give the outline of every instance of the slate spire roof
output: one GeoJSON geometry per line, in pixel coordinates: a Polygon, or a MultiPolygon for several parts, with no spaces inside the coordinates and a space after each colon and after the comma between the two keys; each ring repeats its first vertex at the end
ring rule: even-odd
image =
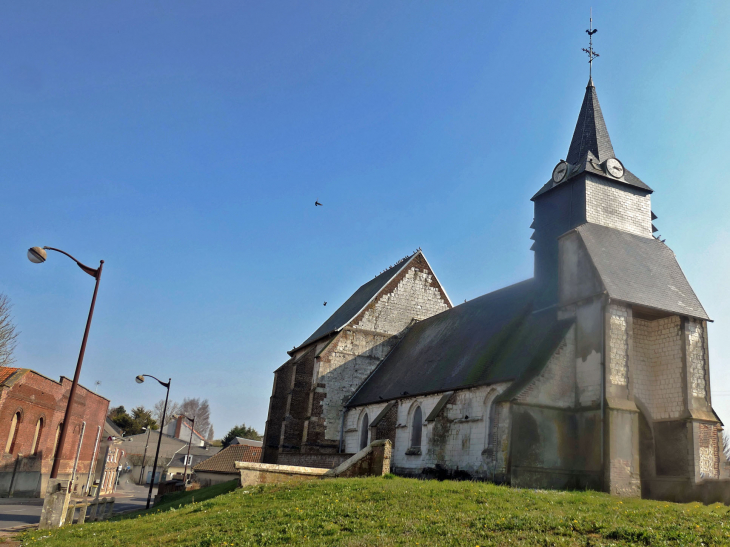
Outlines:
{"type": "Polygon", "coordinates": [[[576,164],[590,152],[601,162],[614,157],[614,152],[601,110],[595,87],[591,78],[588,83],[583,101],[566,160],[569,164],[576,164]]]}

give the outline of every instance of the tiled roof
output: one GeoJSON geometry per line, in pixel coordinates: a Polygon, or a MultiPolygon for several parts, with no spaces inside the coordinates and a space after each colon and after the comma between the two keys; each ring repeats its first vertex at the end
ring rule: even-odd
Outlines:
{"type": "Polygon", "coordinates": [[[244,445],[231,445],[205,461],[195,466],[194,471],[199,472],[230,473],[239,473],[235,467],[234,462],[251,462],[256,463],[260,462],[262,451],[262,447],[255,447],[244,445]]]}
{"type": "Polygon", "coordinates": [[[10,367],[0,367],[0,386],[7,380],[16,372],[21,369],[10,367]]]}
{"type": "Polygon", "coordinates": [[[576,228],[586,246],[587,250],[610,297],[619,300],[652,308],[703,319],[710,319],[690,285],[677,261],[673,251],[665,244],[654,238],[643,237],[603,226],[588,223],[576,228]]]}

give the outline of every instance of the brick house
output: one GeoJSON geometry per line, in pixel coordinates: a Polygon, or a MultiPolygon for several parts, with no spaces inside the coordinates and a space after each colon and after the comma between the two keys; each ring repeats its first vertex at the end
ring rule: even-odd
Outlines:
{"type": "Polygon", "coordinates": [[[705,499],[721,485],[727,471],[720,464],[722,425],[711,405],[706,314],[669,247],[654,236],[651,189],[616,158],[591,78],[588,84],[566,160],[560,160],[548,182],[534,195],[534,277],[453,307],[420,249],[361,287],[276,370],[265,433],[263,462],[331,467],[375,440],[389,438],[393,444],[392,467],[397,474],[417,476],[462,476],[533,488],[593,488],[621,495],[681,500],[705,499]]]}
{"type": "MultiPolygon", "coordinates": [[[[4,367],[0,371],[0,450],[0,497],[43,497],[53,463],[72,380],[61,376],[59,383],[29,369],[4,367]]],[[[93,462],[98,451],[109,402],[110,401],[79,385],[71,426],[61,458],[59,478],[72,479],[71,491],[77,493],[84,492],[93,480],[93,462]]]]}

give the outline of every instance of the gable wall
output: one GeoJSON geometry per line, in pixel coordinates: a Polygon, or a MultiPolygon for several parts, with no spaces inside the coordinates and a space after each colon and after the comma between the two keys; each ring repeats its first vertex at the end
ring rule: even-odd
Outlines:
{"type": "Polygon", "coordinates": [[[314,382],[305,434],[306,444],[316,448],[338,447],[343,406],[395,345],[412,321],[425,319],[450,308],[451,304],[424,257],[420,254],[413,258],[407,267],[390,281],[375,300],[368,305],[318,356],[315,367],[314,382]]]}
{"type": "Polygon", "coordinates": [[[601,178],[588,176],[586,180],[586,221],[646,237],[652,237],[651,218],[651,206],[650,195],[643,191],[612,182],[601,178]]]}

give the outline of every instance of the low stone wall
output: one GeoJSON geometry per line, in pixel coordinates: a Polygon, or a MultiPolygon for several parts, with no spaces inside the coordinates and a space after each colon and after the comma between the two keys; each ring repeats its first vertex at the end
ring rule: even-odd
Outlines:
{"type": "Polygon", "coordinates": [[[331,469],[338,466],[354,455],[352,454],[338,453],[332,454],[318,454],[314,453],[310,454],[302,453],[279,453],[277,460],[277,465],[298,466],[331,469]]]}
{"type": "Polygon", "coordinates": [[[391,444],[389,440],[377,440],[333,469],[285,465],[242,462],[235,462],[236,468],[240,471],[241,483],[242,487],[255,485],[339,477],[374,476],[380,476],[390,472],[391,444]]]}
{"type": "Polygon", "coordinates": [[[683,478],[664,477],[642,481],[642,498],[681,503],[700,502],[705,504],[722,503],[730,506],[730,480],[726,479],[718,480],[707,480],[692,484],[689,479],[683,478]]]}

